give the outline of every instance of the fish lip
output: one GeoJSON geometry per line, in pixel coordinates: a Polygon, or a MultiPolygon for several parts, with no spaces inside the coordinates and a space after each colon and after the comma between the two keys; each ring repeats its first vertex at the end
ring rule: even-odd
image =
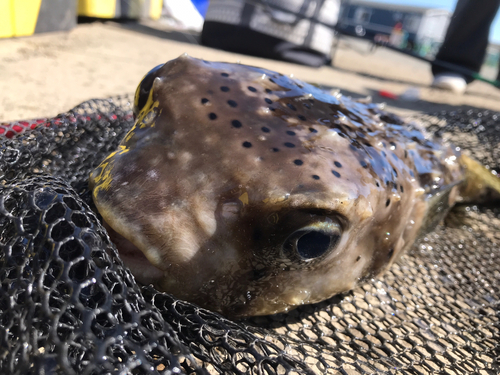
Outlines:
{"type": "Polygon", "coordinates": [[[257,292],[255,296],[249,295],[243,303],[240,298],[235,302],[218,308],[217,311],[221,311],[222,315],[232,318],[242,319],[254,316],[264,316],[273,315],[281,313],[286,313],[308,302],[304,302],[296,304],[289,302],[282,294],[275,295],[270,298],[266,293],[259,293],[257,292]]]}
{"type": "Polygon", "coordinates": [[[244,319],[249,318],[255,316],[268,316],[277,314],[282,313],[286,313],[294,309],[300,305],[294,306],[282,302],[278,303],[270,301],[263,301],[266,303],[260,303],[261,306],[252,306],[251,301],[248,303],[239,303],[224,307],[221,312],[223,315],[232,319],[244,319]]]}
{"type": "Polygon", "coordinates": [[[115,246],[120,258],[126,267],[130,269],[135,278],[140,282],[144,284],[153,284],[164,276],[164,271],[154,265],[148,258],[145,253],[130,241],[116,231],[103,219],[102,224],[105,228],[109,236],[111,241],[115,246]]]}
{"type": "Polygon", "coordinates": [[[139,251],[131,255],[122,253],[119,248],[117,248],[121,259],[126,267],[130,269],[136,280],[145,285],[150,284],[154,284],[160,279],[164,276],[164,272],[158,268],[153,265],[145,256],[141,251],[139,251]]]}

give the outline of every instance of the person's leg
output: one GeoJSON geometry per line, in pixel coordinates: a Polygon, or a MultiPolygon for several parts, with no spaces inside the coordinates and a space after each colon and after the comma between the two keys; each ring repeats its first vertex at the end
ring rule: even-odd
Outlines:
{"type": "MultiPolygon", "coordinates": [[[[479,72],[483,61],[488,43],[489,30],[493,20],[500,5],[500,0],[458,0],[443,43],[436,57],[436,59],[465,67],[475,72],[479,72]]],[[[444,72],[450,71],[433,64],[432,69],[434,76],[444,72]]],[[[473,81],[472,77],[464,77],[467,82],[473,81]]]]}

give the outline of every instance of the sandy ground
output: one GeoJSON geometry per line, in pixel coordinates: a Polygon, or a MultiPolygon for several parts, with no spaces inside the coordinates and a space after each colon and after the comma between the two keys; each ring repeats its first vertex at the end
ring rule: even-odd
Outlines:
{"type": "Polygon", "coordinates": [[[196,37],[167,30],[159,23],[123,25],[110,22],[104,23],[82,24],[70,32],[44,34],[24,38],[0,40],[0,121],[5,121],[52,116],[64,111],[87,99],[134,92],[137,84],[145,73],[154,66],[185,53],[209,60],[236,62],[264,67],[332,88],[340,88],[346,95],[359,96],[372,95],[375,101],[385,101],[392,110],[402,113],[431,112],[467,107],[487,108],[500,111],[500,90],[483,82],[473,82],[464,95],[457,95],[428,87],[432,79],[429,66],[424,62],[384,49],[378,49],[371,54],[367,43],[350,39],[342,39],[336,51],[333,67],[311,68],[298,65],[230,53],[200,46],[196,37]],[[421,99],[416,102],[386,99],[378,96],[379,89],[399,94],[412,87],[418,89],[421,99]]]}

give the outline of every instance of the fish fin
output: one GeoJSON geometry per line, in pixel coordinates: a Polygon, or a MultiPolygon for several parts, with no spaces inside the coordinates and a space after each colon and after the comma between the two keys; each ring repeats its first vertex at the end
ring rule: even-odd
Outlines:
{"type": "Polygon", "coordinates": [[[434,193],[427,196],[427,210],[419,233],[427,233],[433,230],[442,220],[453,206],[457,198],[459,186],[463,181],[458,181],[442,187],[434,193]]]}
{"type": "Polygon", "coordinates": [[[464,201],[468,202],[479,203],[496,201],[500,201],[500,178],[495,175],[487,168],[475,160],[464,154],[461,157],[461,163],[466,167],[465,176],[465,182],[462,186],[460,194],[464,201]]]}

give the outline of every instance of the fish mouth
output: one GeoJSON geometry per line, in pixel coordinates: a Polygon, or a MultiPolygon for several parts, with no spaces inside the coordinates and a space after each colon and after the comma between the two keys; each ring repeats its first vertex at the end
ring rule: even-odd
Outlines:
{"type": "Polygon", "coordinates": [[[252,301],[248,301],[247,303],[239,303],[223,307],[221,311],[224,316],[236,319],[242,319],[254,316],[261,316],[274,315],[279,313],[283,313],[285,314],[294,309],[302,305],[311,303],[306,300],[296,301],[291,301],[279,298],[273,301],[262,297],[260,297],[252,301]]]}
{"type": "Polygon", "coordinates": [[[111,240],[115,245],[121,259],[126,267],[128,267],[136,279],[138,281],[142,284],[148,285],[149,284],[154,284],[164,276],[164,271],[163,271],[156,267],[149,261],[144,253],[135,245],[113,229],[112,227],[103,220],[103,224],[111,240]]]}
{"type": "Polygon", "coordinates": [[[244,287],[238,288],[237,292],[231,295],[232,300],[228,303],[222,306],[217,306],[215,310],[221,312],[224,316],[237,319],[242,319],[254,316],[261,316],[272,315],[280,313],[286,313],[302,305],[313,303],[318,301],[313,300],[309,290],[302,288],[297,288],[287,289],[282,280],[271,277],[253,283],[251,282],[244,287]],[[277,286],[272,288],[271,284],[277,286]]]}

